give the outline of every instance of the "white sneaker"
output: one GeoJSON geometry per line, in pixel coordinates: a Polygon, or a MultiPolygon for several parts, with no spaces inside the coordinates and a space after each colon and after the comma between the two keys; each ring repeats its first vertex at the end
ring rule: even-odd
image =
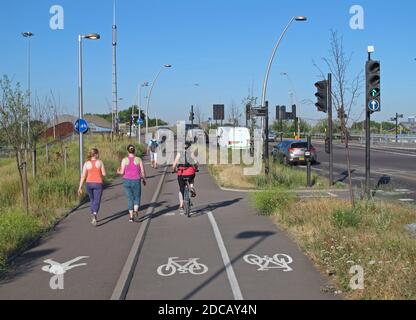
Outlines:
{"type": "Polygon", "coordinates": [[[93,215],[91,223],[95,228],[97,225],[97,219],[96,215],[93,215]]]}

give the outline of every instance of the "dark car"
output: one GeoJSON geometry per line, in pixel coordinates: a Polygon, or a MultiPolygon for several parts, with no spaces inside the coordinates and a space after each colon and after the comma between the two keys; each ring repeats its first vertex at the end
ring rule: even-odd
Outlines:
{"type": "MultiPolygon", "coordinates": [[[[308,145],[307,141],[289,140],[288,141],[284,141],[275,146],[272,151],[272,155],[275,161],[279,161],[286,165],[293,164],[306,163],[306,156],[305,154],[308,150],[308,145]]],[[[317,163],[317,153],[315,148],[311,145],[311,155],[312,163],[317,163]]]]}

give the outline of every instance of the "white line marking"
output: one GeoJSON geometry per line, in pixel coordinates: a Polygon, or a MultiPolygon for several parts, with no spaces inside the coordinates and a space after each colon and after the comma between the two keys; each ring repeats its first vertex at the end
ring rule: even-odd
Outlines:
{"type": "MultiPolygon", "coordinates": [[[[150,219],[147,219],[141,226],[135,240],[117,283],[110,300],[125,300],[126,296],[127,296],[130,283],[134,275],[134,272],[137,265],[138,261],[150,223],[150,219]]],[[[166,166],[165,170],[161,177],[158,185],[152,199],[151,203],[155,204],[160,195],[160,194],[169,166],[166,166]]],[[[151,216],[155,210],[155,206],[151,205],[148,209],[146,215],[151,216]]]]}
{"type": "Polygon", "coordinates": [[[244,300],[232,265],[227,251],[217,224],[212,212],[208,212],[208,217],[211,223],[221,254],[230,284],[232,289],[233,295],[235,300],[244,300]]]}
{"type": "Polygon", "coordinates": [[[332,197],[337,198],[338,196],[336,194],[329,192],[328,191],[328,195],[330,195],[332,197]]]}
{"type": "Polygon", "coordinates": [[[415,200],[413,199],[399,199],[399,201],[404,202],[415,202],[415,200]]]}

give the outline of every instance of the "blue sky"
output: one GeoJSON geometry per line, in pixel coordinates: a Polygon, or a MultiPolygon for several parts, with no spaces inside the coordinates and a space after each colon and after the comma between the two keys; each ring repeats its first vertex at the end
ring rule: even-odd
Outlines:
{"type": "MultiPolygon", "coordinates": [[[[297,100],[314,99],[315,89],[313,85],[318,79],[319,71],[312,65],[314,60],[326,70],[320,58],[328,56],[330,29],[336,29],[344,38],[346,51],[353,53],[351,76],[363,70],[368,45],[372,44],[377,48],[373,58],[382,60],[382,112],[374,116],[376,120],[386,120],[398,111],[406,116],[415,115],[416,85],[416,44],[414,40],[415,29],[412,17],[416,9],[416,2],[411,0],[387,1],[362,0],[358,1],[262,0],[158,0],[146,1],[118,0],[117,24],[118,30],[119,96],[123,98],[120,108],[126,108],[136,101],[138,84],[153,79],[162,64],[168,63],[174,66],[163,73],[153,93],[150,116],[157,112],[158,116],[171,122],[187,118],[191,104],[199,105],[206,118],[212,115],[212,104],[219,103],[240,105],[253,86],[255,96],[261,96],[261,86],[268,60],[276,40],[291,17],[295,15],[306,15],[309,20],[305,23],[297,23],[292,26],[279,49],[270,78],[268,96],[271,105],[283,104],[290,105],[289,92],[295,89],[297,100]],[[356,4],[363,6],[365,13],[365,30],[350,29],[350,7],[356,4]],[[294,83],[293,87],[282,72],[287,72],[294,83]]],[[[32,91],[41,98],[53,91],[65,112],[77,114],[77,37],[79,33],[99,32],[102,40],[84,42],[85,112],[109,113],[111,100],[112,49],[111,44],[112,0],[17,0],[0,2],[0,33],[3,41],[0,53],[0,74],[5,74],[27,87],[27,42],[19,35],[23,30],[36,33],[32,43],[32,91]],[[65,30],[51,30],[49,26],[50,15],[49,10],[52,5],[60,5],[64,8],[65,30]]],[[[300,116],[309,119],[318,119],[323,117],[313,106],[301,105],[300,116]]],[[[364,97],[354,107],[354,117],[359,117],[363,108],[364,97]]]]}

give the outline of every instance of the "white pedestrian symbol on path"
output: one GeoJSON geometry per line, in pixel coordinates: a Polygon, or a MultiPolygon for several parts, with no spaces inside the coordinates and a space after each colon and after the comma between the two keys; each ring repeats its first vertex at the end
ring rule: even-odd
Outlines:
{"type": "Polygon", "coordinates": [[[288,265],[294,261],[291,257],[285,254],[276,254],[272,257],[266,255],[263,258],[253,254],[244,256],[244,260],[245,262],[252,265],[256,265],[259,267],[257,271],[268,271],[272,269],[283,269],[284,272],[290,272],[294,270],[288,265]]]}
{"type": "Polygon", "coordinates": [[[43,262],[49,265],[42,267],[42,271],[44,271],[54,275],[50,280],[49,284],[52,290],[64,290],[64,274],[68,271],[75,268],[88,265],[85,263],[73,264],[81,260],[89,258],[88,256],[81,256],[65,263],[59,263],[53,260],[49,259],[43,262]]]}
{"type": "Polygon", "coordinates": [[[179,272],[179,274],[187,274],[189,273],[193,275],[202,275],[208,272],[208,267],[205,265],[198,262],[199,258],[192,258],[185,260],[180,260],[176,257],[171,257],[173,258],[169,258],[168,263],[164,265],[162,265],[157,269],[157,273],[161,276],[166,277],[172,276],[179,272]]]}

